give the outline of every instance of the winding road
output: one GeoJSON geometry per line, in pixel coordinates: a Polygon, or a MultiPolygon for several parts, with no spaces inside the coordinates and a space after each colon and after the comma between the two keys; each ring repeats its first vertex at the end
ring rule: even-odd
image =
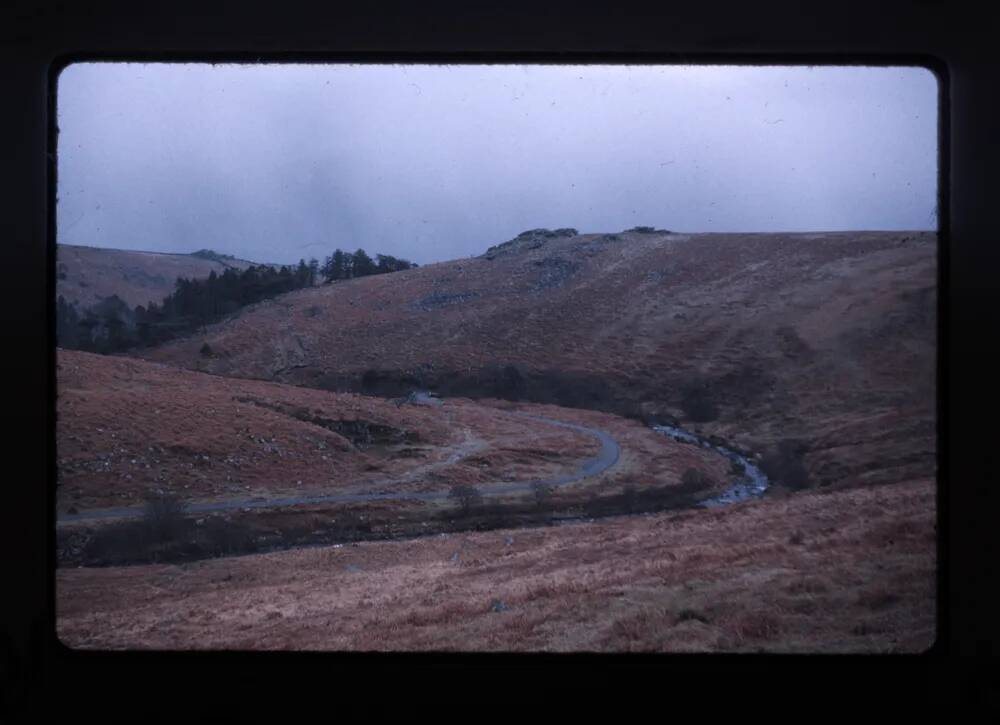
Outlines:
{"type": "MultiPolygon", "coordinates": [[[[524,481],[487,483],[475,487],[485,497],[532,491],[535,485],[558,487],[602,474],[618,462],[621,450],[617,441],[606,431],[526,413],[507,411],[503,415],[517,417],[572,430],[591,436],[600,442],[601,448],[596,456],[583,462],[577,470],[549,478],[524,481]]],[[[270,508],[329,503],[352,503],[391,500],[438,501],[449,498],[450,491],[427,492],[350,493],[274,498],[230,499],[213,502],[188,504],[185,510],[189,513],[205,513],[243,509],[270,508]]],[[[677,441],[715,450],[738,465],[743,471],[722,494],[700,502],[700,507],[711,507],[740,502],[761,495],[769,485],[769,479],[750,458],[677,427],[654,424],[653,429],[677,441]]],[[[64,514],[58,518],[57,525],[90,520],[140,518],[144,512],[143,507],[132,507],[89,510],[74,514],[64,514]]],[[[405,474],[397,482],[412,480],[417,473],[450,464],[483,448],[484,442],[470,437],[467,431],[464,450],[439,463],[405,474]]]]}
{"type": "MultiPolygon", "coordinates": [[[[504,415],[528,419],[554,426],[570,429],[596,438],[602,444],[598,455],[585,461],[576,471],[548,478],[525,481],[487,483],[476,487],[484,497],[531,491],[534,485],[544,485],[557,487],[602,474],[619,461],[620,447],[617,441],[606,431],[525,413],[506,411],[504,415]]],[[[349,493],[277,498],[229,499],[221,501],[189,504],[185,507],[187,513],[203,513],[256,508],[275,508],[291,506],[330,503],[350,503],[386,500],[407,500],[430,501],[443,500],[449,498],[449,491],[409,493],[349,493]]],[[[104,519],[129,519],[140,518],[144,512],[143,506],[105,509],[94,509],[72,514],[64,514],[58,518],[57,524],[104,519]]],[[[453,456],[448,462],[454,463],[457,459],[453,456]]]]}

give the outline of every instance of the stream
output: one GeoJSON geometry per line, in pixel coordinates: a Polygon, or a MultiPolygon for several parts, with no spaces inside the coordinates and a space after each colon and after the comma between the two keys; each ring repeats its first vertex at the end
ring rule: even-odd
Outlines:
{"type": "Polygon", "coordinates": [[[766,475],[751,459],[737,452],[707,440],[680,428],[668,425],[652,425],[653,429],[672,438],[676,441],[715,450],[742,468],[743,473],[733,481],[732,485],[719,495],[699,502],[698,506],[708,508],[741,502],[762,495],[769,485],[769,481],[766,475]]]}

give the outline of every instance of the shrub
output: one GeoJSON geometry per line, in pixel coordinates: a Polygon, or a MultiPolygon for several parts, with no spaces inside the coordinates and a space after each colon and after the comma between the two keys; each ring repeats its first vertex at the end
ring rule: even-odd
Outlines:
{"type": "Polygon", "coordinates": [[[200,347],[200,354],[203,356],[208,357],[212,355],[212,350],[209,344],[206,342],[200,347]]]}
{"type": "Polygon", "coordinates": [[[449,492],[449,498],[454,499],[459,506],[463,515],[467,515],[471,511],[474,506],[479,506],[482,502],[482,494],[473,486],[466,484],[458,484],[452,486],[449,492]]]}
{"type": "Polygon", "coordinates": [[[583,511],[586,518],[598,518],[602,516],[607,512],[608,506],[606,499],[599,497],[592,493],[583,504],[583,511]]]}
{"type": "Polygon", "coordinates": [[[332,528],[333,533],[337,538],[352,541],[364,538],[372,532],[372,526],[370,522],[365,520],[357,513],[353,511],[348,510],[342,512],[338,515],[332,528]]]}
{"type": "Polygon", "coordinates": [[[515,525],[516,518],[508,507],[501,504],[485,505],[474,499],[472,503],[478,506],[476,523],[473,527],[477,530],[489,530],[501,528],[509,528],[515,525]]]}
{"type": "Polygon", "coordinates": [[[175,548],[183,538],[189,523],[184,514],[185,505],[176,497],[168,494],[157,494],[146,497],[142,519],[123,521],[100,527],[83,548],[84,560],[101,564],[121,564],[139,561],[154,561],[175,548]]]}
{"type": "Polygon", "coordinates": [[[516,366],[512,365],[506,365],[499,373],[495,387],[497,396],[503,398],[517,400],[522,396],[526,388],[526,382],[523,376],[516,366]]]}
{"type": "MultiPolygon", "coordinates": [[[[335,539],[339,541],[353,541],[356,535],[356,524],[358,520],[353,514],[353,512],[339,512],[336,517],[331,519],[325,526],[325,533],[329,534],[335,539]]],[[[324,528],[319,528],[309,532],[310,536],[315,535],[318,531],[323,532],[324,528]]]]}
{"type": "Polygon", "coordinates": [[[157,494],[146,497],[143,515],[143,523],[146,532],[154,542],[160,542],[173,540],[183,531],[185,523],[185,505],[176,496],[169,494],[157,494]]]}
{"type": "Polygon", "coordinates": [[[626,232],[639,233],[647,234],[656,232],[655,228],[650,226],[637,226],[630,229],[626,230],[626,232]]]}
{"type": "Polygon", "coordinates": [[[631,400],[622,404],[621,409],[621,414],[623,417],[638,421],[644,425],[648,426],[653,424],[651,419],[641,403],[637,401],[631,400]]]}
{"type": "Polygon", "coordinates": [[[694,468],[688,468],[682,476],[681,483],[681,487],[684,492],[695,492],[703,490],[711,486],[712,482],[710,478],[701,470],[694,468]]]}
{"type": "Polygon", "coordinates": [[[376,387],[379,382],[380,377],[378,371],[371,369],[367,369],[362,376],[361,382],[363,390],[370,390],[376,387]]]}
{"type": "Polygon", "coordinates": [[[685,608],[680,610],[677,616],[677,621],[680,622],[695,620],[704,623],[708,623],[708,618],[696,610],[689,608],[685,608]]]}
{"type": "Polygon", "coordinates": [[[771,480],[790,489],[797,490],[805,488],[810,484],[809,475],[803,463],[803,458],[805,451],[805,446],[801,441],[790,439],[783,439],[762,459],[760,467],[771,480]]]}
{"type": "Polygon", "coordinates": [[[238,554],[254,550],[254,540],[253,533],[249,527],[237,521],[232,521],[220,516],[212,516],[207,518],[200,528],[200,537],[204,539],[206,549],[213,555],[238,554]]]}
{"type": "Polygon", "coordinates": [[[635,513],[638,509],[638,493],[634,485],[630,484],[625,487],[621,496],[622,506],[625,512],[630,514],[635,513]]]}
{"type": "Polygon", "coordinates": [[[116,564],[127,563],[138,556],[142,556],[147,546],[146,528],[141,521],[123,521],[99,527],[91,537],[87,540],[82,548],[84,562],[102,564],[116,564]]]}
{"type": "Polygon", "coordinates": [[[693,382],[686,385],[681,391],[681,407],[688,419],[695,422],[708,422],[716,419],[719,413],[711,394],[708,384],[704,382],[693,382]]]}
{"type": "Polygon", "coordinates": [[[552,486],[541,482],[534,482],[531,486],[535,501],[536,507],[540,510],[544,508],[550,501],[552,492],[552,486]]]}

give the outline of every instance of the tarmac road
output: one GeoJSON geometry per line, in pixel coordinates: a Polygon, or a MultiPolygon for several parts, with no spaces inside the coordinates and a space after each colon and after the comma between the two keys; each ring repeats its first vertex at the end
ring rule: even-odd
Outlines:
{"type": "MultiPolygon", "coordinates": [[[[576,471],[544,479],[510,482],[499,482],[476,485],[477,489],[483,497],[530,491],[534,485],[539,484],[557,487],[601,474],[617,463],[620,455],[620,447],[616,440],[606,431],[530,414],[507,411],[504,415],[526,418],[554,426],[571,429],[596,438],[602,446],[596,457],[586,460],[576,471]]],[[[186,513],[204,513],[242,509],[271,508],[328,503],[348,503],[384,500],[419,500],[426,501],[443,500],[449,498],[449,490],[418,493],[370,493],[318,495],[277,498],[228,499],[214,502],[188,504],[185,509],[186,513]]],[[[141,506],[107,509],[97,509],[82,511],[75,514],[64,514],[57,519],[57,524],[104,519],[132,519],[142,517],[145,509],[141,506]]]]}

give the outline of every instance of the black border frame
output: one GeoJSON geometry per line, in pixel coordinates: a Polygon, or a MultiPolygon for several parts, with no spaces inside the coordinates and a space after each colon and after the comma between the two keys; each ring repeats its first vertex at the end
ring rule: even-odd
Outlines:
{"type": "MultiPolygon", "coordinates": [[[[998,256],[988,244],[988,185],[975,175],[996,162],[997,151],[989,149],[989,120],[996,117],[987,90],[996,70],[985,22],[932,1],[892,1],[877,9],[843,3],[818,6],[814,18],[796,12],[795,3],[773,3],[778,13],[740,7],[706,8],[640,7],[633,19],[609,21],[605,10],[562,3],[564,12],[516,2],[508,17],[536,23],[536,28],[516,28],[489,2],[439,3],[430,8],[320,9],[280,8],[290,18],[269,27],[269,11],[226,16],[188,4],[188,14],[209,29],[202,35],[166,29],[178,7],[153,11],[151,23],[123,8],[80,9],[60,4],[15,3],[13,30],[0,31],[0,57],[12,91],[26,100],[24,119],[4,119],[26,148],[16,148],[9,184],[15,204],[14,241],[5,248],[25,272],[7,286],[3,309],[23,312],[12,328],[26,354],[5,362],[16,380],[20,419],[10,452],[44,456],[47,481],[54,471],[52,409],[38,411],[39,390],[54,391],[54,354],[47,334],[39,338],[40,320],[52,331],[54,262],[51,246],[38,253],[39,229],[54,231],[54,175],[45,199],[38,194],[47,174],[55,174],[54,157],[40,165],[39,144],[45,119],[54,119],[53,69],[77,60],[144,60],[246,62],[280,57],[287,62],[326,61],[447,62],[502,58],[499,62],[590,61],[701,63],[708,56],[720,63],[914,65],[930,68],[939,77],[939,249],[938,398],[939,638],[931,655],[912,658],[823,658],[806,666],[799,658],[693,657],[664,662],[662,658],[589,656],[551,657],[413,655],[385,657],[264,654],[250,657],[234,653],[91,655],[53,649],[45,630],[54,594],[48,581],[40,588],[38,551],[8,542],[7,551],[17,551],[31,602],[20,610],[8,605],[2,642],[8,651],[3,703],[16,709],[47,710],[41,692],[57,690],[71,697],[66,708],[80,712],[110,674],[140,688],[128,703],[144,714],[143,701],[161,691],[163,683],[141,677],[147,667],[172,685],[182,671],[219,675],[232,666],[226,683],[257,682],[259,667],[285,686],[293,682],[285,668],[323,693],[334,676],[350,689],[363,682],[357,673],[392,677],[394,687],[428,669],[440,680],[468,683],[499,672],[521,681],[540,669],[595,684],[608,676],[617,685],[637,685],[636,678],[683,678],[685,693],[727,672],[742,679],[745,694],[755,697],[748,683],[828,689],[830,673],[849,678],[855,693],[905,695],[922,703],[946,704],[963,695],[996,708],[1000,702],[981,672],[994,670],[957,657],[993,653],[996,637],[986,590],[992,582],[985,536],[992,526],[986,473],[991,451],[988,435],[960,422],[958,402],[972,403],[986,387],[982,366],[989,366],[987,330],[998,329],[991,264],[998,256]],[[345,28],[330,33],[295,23],[317,16],[331,24],[347,17],[345,28]],[[654,20],[674,21],[659,41],[654,20]],[[950,365],[963,360],[961,378],[950,365]],[[764,678],[747,675],[763,665],[764,678]]],[[[14,513],[5,534],[27,530],[26,541],[38,542],[39,494],[14,490],[9,504],[30,513],[14,513]]],[[[251,698],[242,703],[189,677],[183,682],[201,696],[255,713],[260,703],[251,698]]],[[[52,564],[51,526],[46,524],[41,548],[52,564]]],[[[187,710],[188,703],[159,698],[155,704],[187,710]]],[[[55,145],[54,122],[44,139],[50,153],[55,145]]],[[[109,706],[102,697],[89,705],[98,713],[109,706]]],[[[45,490],[45,512],[52,515],[52,492],[45,490]]],[[[456,697],[453,687],[441,699],[456,697]]]]}
{"type": "MultiPolygon", "coordinates": [[[[761,66],[776,65],[770,57],[751,55],[736,57],[703,56],[679,60],[675,57],[640,54],[513,53],[509,54],[391,54],[369,53],[358,54],[270,53],[271,54],[213,56],[216,63],[303,64],[388,64],[407,63],[438,64],[512,64],[692,65],[732,65],[761,66]]],[[[852,56],[851,61],[804,55],[783,57],[782,66],[817,67],[871,66],[921,67],[932,72],[938,81],[937,267],[938,378],[936,414],[938,469],[946,468],[947,452],[943,434],[947,413],[942,404],[946,396],[940,371],[946,345],[943,307],[948,297],[947,267],[949,240],[948,213],[950,193],[948,174],[949,146],[945,142],[950,126],[949,99],[949,79],[946,65],[932,56],[892,57],[891,62],[884,56],[852,56]]],[[[49,132],[48,137],[49,176],[47,237],[49,300],[47,329],[51,340],[55,339],[55,299],[57,163],[58,129],[54,120],[57,116],[58,77],[67,66],[80,62],[206,63],[205,57],[143,54],[105,56],[71,55],[57,58],[49,68],[48,81],[49,132]]],[[[941,515],[941,505],[947,506],[947,497],[943,497],[939,475],[937,488],[938,562],[943,561],[942,542],[947,540],[947,517],[941,515]]],[[[948,635],[946,606],[939,595],[937,602],[938,637],[929,652],[940,654],[948,635]]],[[[51,522],[56,520],[55,498],[56,455],[49,457],[48,503],[51,522]]],[[[49,377],[53,392],[48,413],[55,418],[56,347],[50,344],[49,377]]],[[[52,576],[49,606],[55,609],[55,526],[51,530],[49,564],[52,576]]],[[[942,592],[946,567],[937,567],[937,590],[942,592]]],[[[51,426],[49,442],[53,451],[57,450],[54,426],[51,426]]]]}

